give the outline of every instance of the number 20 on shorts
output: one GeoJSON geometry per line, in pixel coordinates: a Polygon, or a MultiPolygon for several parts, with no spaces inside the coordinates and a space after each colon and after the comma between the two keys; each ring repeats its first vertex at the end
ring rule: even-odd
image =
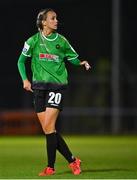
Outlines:
{"type": "Polygon", "coordinates": [[[61,93],[59,93],[49,92],[49,95],[50,97],[48,101],[49,104],[54,104],[52,103],[59,104],[61,101],[61,97],[62,97],[61,93]]]}

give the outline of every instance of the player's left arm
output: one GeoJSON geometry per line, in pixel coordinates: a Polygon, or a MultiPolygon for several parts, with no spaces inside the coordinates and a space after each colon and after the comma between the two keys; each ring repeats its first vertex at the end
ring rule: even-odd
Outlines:
{"type": "Polygon", "coordinates": [[[89,70],[91,67],[89,63],[87,62],[89,61],[84,61],[86,60],[82,61],[81,60],[80,65],[85,67],[86,70],[89,70]]]}
{"type": "Polygon", "coordinates": [[[77,66],[81,65],[79,66],[84,66],[86,70],[89,70],[91,67],[89,63],[87,63],[89,62],[85,60],[81,61],[77,58],[76,58],[72,60],[70,60],[68,61],[75,65],[79,65],[77,66]]]}
{"type": "Polygon", "coordinates": [[[68,40],[65,39],[65,54],[67,58],[68,61],[73,64],[79,66],[84,66],[86,70],[89,70],[91,67],[88,62],[89,61],[81,61],[78,59],[78,55],[74,49],[70,44],[68,41],[68,40]]]}

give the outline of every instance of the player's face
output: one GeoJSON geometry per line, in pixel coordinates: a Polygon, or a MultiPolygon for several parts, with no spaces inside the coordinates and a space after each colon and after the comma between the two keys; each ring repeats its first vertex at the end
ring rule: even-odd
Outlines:
{"type": "Polygon", "coordinates": [[[47,17],[45,21],[43,21],[43,26],[47,28],[52,30],[56,30],[57,28],[58,22],[56,13],[52,11],[50,11],[47,13],[47,17]]]}

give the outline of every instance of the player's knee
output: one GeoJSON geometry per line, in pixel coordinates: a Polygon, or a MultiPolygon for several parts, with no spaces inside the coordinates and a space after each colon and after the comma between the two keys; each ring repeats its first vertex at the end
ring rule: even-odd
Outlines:
{"type": "Polygon", "coordinates": [[[52,123],[48,122],[46,122],[45,124],[44,122],[43,128],[43,132],[44,130],[45,134],[48,134],[54,132],[55,128],[55,127],[52,123]]]}

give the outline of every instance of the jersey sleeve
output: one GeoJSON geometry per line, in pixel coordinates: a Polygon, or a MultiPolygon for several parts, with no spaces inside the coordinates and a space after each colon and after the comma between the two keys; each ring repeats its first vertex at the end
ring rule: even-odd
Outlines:
{"type": "Polygon", "coordinates": [[[27,56],[25,56],[22,54],[21,54],[18,60],[18,64],[17,62],[19,72],[22,79],[22,80],[26,80],[27,78],[25,66],[25,62],[27,58],[27,56]]]}
{"type": "Polygon", "coordinates": [[[30,38],[26,41],[25,40],[24,46],[22,52],[23,55],[29,57],[33,56],[32,55],[33,43],[33,38],[32,37],[30,38]]]}
{"type": "Polygon", "coordinates": [[[78,59],[78,55],[76,51],[74,49],[70,44],[68,41],[68,39],[67,41],[64,37],[65,41],[65,55],[68,61],[73,64],[76,65],[80,65],[80,60],[78,59]]]}

